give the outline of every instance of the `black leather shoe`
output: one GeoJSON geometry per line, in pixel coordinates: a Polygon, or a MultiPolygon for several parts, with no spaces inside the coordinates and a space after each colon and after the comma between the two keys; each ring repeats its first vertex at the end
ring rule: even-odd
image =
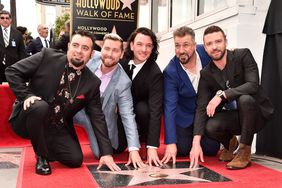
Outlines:
{"type": "Polygon", "coordinates": [[[51,173],[51,168],[49,163],[47,159],[41,156],[37,156],[36,171],[37,174],[42,175],[50,175],[51,173]]]}

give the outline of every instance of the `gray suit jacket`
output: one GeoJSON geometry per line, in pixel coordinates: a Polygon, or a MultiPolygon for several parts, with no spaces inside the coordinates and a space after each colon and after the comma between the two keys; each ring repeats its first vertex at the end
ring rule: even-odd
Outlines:
{"type": "MultiPolygon", "coordinates": [[[[121,117],[125,132],[128,145],[128,147],[135,147],[139,148],[140,146],[138,133],[135,119],[135,115],[133,112],[133,104],[131,92],[131,82],[127,75],[124,71],[122,67],[118,64],[118,65],[107,87],[104,92],[104,93],[101,97],[102,109],[104,113],[108,129],[109,135],[111,141],[112,147],[116,149],[118,146],[118,142],[117,111],[117,106],[121,117]]],[[[102,63],[100,59],[95,58],[90,60],[87,64],[88,68],[94,73],[101,64],[102,63]]],[[[85,127],[87,122],[77,116],[83,115],[84,111],[80,111],[75,117],[78,123],[84,124],[85,127]]]]}

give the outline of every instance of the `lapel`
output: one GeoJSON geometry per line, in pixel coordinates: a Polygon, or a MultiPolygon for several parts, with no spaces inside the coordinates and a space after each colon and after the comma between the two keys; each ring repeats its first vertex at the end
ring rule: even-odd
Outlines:
{"type": "MultiPolygon", "coordinates": [[[[37,45],[37,49],[40,49],[43,48],[43,45],[41,40],[40,37],[37,37],[36,39],[37,43],[36,41],[37,45]]],[[[40,51],[41,50],[39,50],[39,51],[40,51]]]]}
{"type": "Polygon", "coordinates": [[[208,80],[212,82],[214,79],[214,83],[211,84],[217,89],[218,88],[220,88],[222,90],[223,90],[227,89],[225,87],[225,83],[224,83],[222,78],[220,73],[219,75],[218,73],[218,69],[214,63],[213,60],[208,66],[209,72],[207,72],[211,74],[211,77],[209,78],[215,78],[213,79],[208,80]]]}
{"type": "MultiPolygon", "coordinates": [[[[130,66],[128,65],[129,61],[126,61],[124,64],[123,68],[127,75],[129,75],[129,70],[130,66]]],[[[131,78],[130,77],[130,79],[131,79],[131,78]]]]}
{"type": "Polygon", "coordinates": [[[110,97],[114,90],[117,86],[118,80],[119,82],[120,73],[120,69],[119,65],[118,65],[112,76],[112,77],[104,92],[103,97],[102,109],[104,109],[110,97]]]}
{"type": "MultiPolygon", "coordinates": [[[[232,52],[231,53],[228,49],[227,52],[227,60],[225,70],[226,70],[227,78],[228,82],[229,80],[229,86],[234,86],[234,79],[236,75],[234,58],[232,52]]],[[[225,90],[226,88],[226,84],[223,80],[223,79],[220,74],[216,73],[218,72],[217,69],[216,65],[212,62],[209,65],[210,71],[212,75],[212,76],[216,81],[218,85],[219,85],[222,90],[225,90]]]]}
{"type": "Polygon", "coordinates": [[[64,71],[65,71],[65,67],[67,66],[67,60],[65,55],[64,57],[62,57],[58,59],[55,60],[58,61],[55,72],[52,72],[51,75],[52,73],[55,75],[52,78],[56,79],[55,80],[54,82],[50,81],[46,83],[46,87],[48,87],[52,88],[52,93],[51,91],[52,96],[49,97],[48,101],[52,101],[59,86],[60,82],[61,79],[64,71]],[[52,84],[55,83],[54,85],[52,84]]]}
{"type": "Polygon", "coordinates": [[[190,79],[186,72],[184,71],[180,63],[178,58],[175,55],[174,62],[176,66],[177,72],[179,73],[179,77],[183,80],[183,82],[187,87],[188,88],[190,89],[188,90],[193,89],[194,93],[196,93],[196,91],[194,89],[190,79]]]}
{"type": "MultiPolygon", "coordinates": [[[[120,76],[120,67],[119,63],[107,87],[106,88],[102,97],[103,99],[102,105],[102,109],[104,109],[114,89],[116,88],[119,76],[120,76]]],[[[95,60],[88,62],[88,64],[87,65],[91,71],[95,74],[96,71],[101,64],[102,63],[101,59],[98,61],[93,61],[95,60]]]]}
{"type": "MultiPolygon", "coordinates": [[[[145,78],[151,76],[147,74],[150,74],[151,62],[147,60],[140,70],[132,81],[133,83],[137,82],[141,82],[139,81],[140,79],[142,83],[145,81],[142,81],[147,79],[145,78]]],[[[128,70],[129,72],[129,67],[128,70]]]]}
{"type": "Polygon", "coordinates": [[[231,87],[235,85],[234,82],[234,80],[236,76],[236,67],[235,67],[236,65],[234,59],[235,59],[233,53],[231,51],[227,51],[227,63],[226,67],[227,75],[228,80],[231,87]]]}
{"type": "Polygon", "coordinates": [[[5,48],[4,45],[5,47],[4,43],[4,39],[2,29],[0,26],[0,44],[1,48],[5,48]]]}

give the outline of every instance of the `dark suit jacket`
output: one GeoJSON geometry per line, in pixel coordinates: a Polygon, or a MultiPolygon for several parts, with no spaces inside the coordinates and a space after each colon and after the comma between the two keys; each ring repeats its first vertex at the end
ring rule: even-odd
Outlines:
{"type": "Polygon", "coordinates": [[[68,48],[68,45],[70,37],[68,34],[63,34],[55,44],[53,47],[54,48],[60,50],[61,50],[66,53],[68,48]]]}
{"type": "MultiPolygon", "coordinates": [[[[2,30],[0,27],[0,64],[2,64],[4,56],[5,58],[5,64],[6,62],[4,69],[9,66],[26,57],[26,54],[25,47],[21,33],[11,27],[10,33],[9,44],[6,48],[5,46],[3,36],[2,30]]],[[[5,81],[4,74],[4,70],[3,70],[0,76],[0,83],[3,81],[1,80],[5,81]]],[[[0,65],[3,66],[5,65],[0,65]]]]}
{"type": "MultiPolygon", "coordinates": [[[[237,49],[233,51],[227,51],[227,63],[225,67],[227,74],[227,78],[229,82],[230,89],[226,89],[225,83],[220,75],[216,73],[216,65],[212,62],[207,65],[201,72],[201,76],[198,91],[197,107],[194,125],[194,135],[204,135],[204,128],[208,119],[206,112],[206,107],[208,103],[214,96],[218,90],[224,90],[228,101],[235,100],[242,95],[249,95],[253,96],[257,103],[260,109],[262,115],[265,119],[269,119],[272,114],[274,110],[272,105],[268,98],[263,94],[263,90],[259,84],[259,75],[257,65],[249,49],[237,49]]],[[[221,109],[223,105],[223,102],[218,106],[217,110],[221,109]]]]}
{"type": "MultiPolygon", "coordinates": [[[[165,144],[177,143],[176,126],[186,128],[193,125],[195,115],[196,105],[196,93],[190,80],[186,72],[184,71],[178,58],[174,56],[164,70],[163,74],[164,76],[164,114],[165,136],[165,144]]],[[[210,58],[204,49],[203,45],[197,45],[196,51],[199,55],[203,69],[210,61],[210,58]]]]}
{"type": "Polygon", "coordinates": [[[34,39],[30,42],[28,44],[26,48],[27,53],[28,55],[32,55],[37,53],[41,51],[43,47],[43,45],[41,41],[40,37],[36,37],[38,38],[34,39]]]}
{"type": "MultiPolygon", "coordinates": [[[[143,66],[136,76],[132,82],[132,86],[131,88],[134,106],[141,101],[147,101],[149,108],[150,118],[148,128],[147,141],[147,145],[154,146],[158,147],[159,145],[160,130],[162,110],[163,94],[163,78],[162,73],[156,62],[152,61],[147,61],[143,66]]],[[[125,60],[120,63],[129,76],[129,66],[128,64],[129,60],[125,60]]]]}
{"type": "Polygon", "coordinates": [[[280,0],[271,0],[271,1],[266,18],[265,23],[263,30],[263,34],[264,33],[268,35],[276,34],[278,33],[282,33],[282,26],[280,18],[282,17],[282,1],[280,0]]]}
{"type": "MultiPolygon", "coordinates": [[[[44,48],[41,52],[22,60],[6,69],[6,76],[10,86],[17,99],[17,101],[13,108],[13,110],[10,119],[16,118],[18,111],[22,109],[23,105],[22,104],[24,100],[30,96],[38,96],[50,104],[52,101],[60,82],[60,80],[67,64],[67,56],[58,50],[44,48]],[[29,80],[29,86],[27,86],[25,82],[29,80]]],[[[73,126],[73,116],[85,106],[85,110],[89,117],[94,131],[96,135],[100,149],[102,155],[112,154],[112,147],[108,137],[108,133],[103,112],[102,111],[99,88],[101,82],[86,66],[82,71],[80,84],[73,103],[66,106],[65,111],[66,125],[73,138],[78,139],[73,126]]],[[[72,88],[72,92],[74,93],[75,88],[72,88]]]]}

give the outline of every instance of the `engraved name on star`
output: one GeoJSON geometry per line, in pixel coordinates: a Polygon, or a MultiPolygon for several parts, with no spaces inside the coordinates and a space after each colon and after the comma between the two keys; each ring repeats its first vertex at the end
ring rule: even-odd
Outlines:
{"type": "Polygon", "coordinates": [[[190,176],[182,174],[181,173],[189,172],[201,169],[199,168],[195,169],[183,168],[177,168],[163,169],[159,167],[149,166],[147,166],[147,167],[134,170],[125,170],[116,172],[108,171],[100,171],[100,173],[114,174],[119,175],[126,175],[133,176],[128,185],[128,186],[132,186],[147,182],[154,181],[160,179],[161,179],[184,180],[202,182],[211,182],[208,180],[204,179],[190,176]],[[161,177],[163,176],[158,177],[158,174],[163,175],[168,175],[161,177]]]}
{"type": "Polygon", "coordinates": [[[130,8],[128,9],[132,10],[131,4],[136,0],[121,0],[121,1],[123,4],[122,10],[126,8],[130,8]]]}

